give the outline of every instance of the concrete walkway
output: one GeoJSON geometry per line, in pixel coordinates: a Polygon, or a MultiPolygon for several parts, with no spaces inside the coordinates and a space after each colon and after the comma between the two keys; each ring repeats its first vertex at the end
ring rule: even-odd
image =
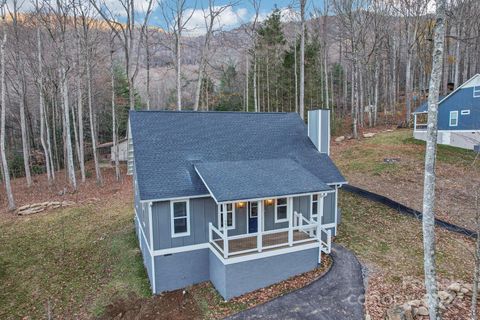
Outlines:
{"type": "Polygon", "coordinates": [[[323,277],[309,285],[301,289],[245,311],[238,313],[226,319],[309,319],[332,320],[364,320],[364,287],[361,266],[354,254],[340,245],[332,244],[332,255],[334,262],[329,272],[323,277]]]}

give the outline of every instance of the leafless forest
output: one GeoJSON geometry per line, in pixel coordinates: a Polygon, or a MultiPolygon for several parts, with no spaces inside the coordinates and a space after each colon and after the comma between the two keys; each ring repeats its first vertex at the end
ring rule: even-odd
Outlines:
{"type": "MultiPolygon", "coordinates": [[[[257,112],[299,112],[303,119],[307,110],[319,107],[333,109],[333,129],[357,137],[363,128],[388,123],[409,126],[413,109],[427,99],[432,62],[434,16],[431,2],[419,0],[294,0],[289,8],[276,9],[267,16],[261,14],[259,0],[240,1],[220,5],[211,0],[196,8],[189,7],[185,0],[144,1],[118,0],[115,6],[102,0],[24,0],[1,2],[0,52],[1,106],[0,145],[2,180],[10,209],[16,208],[9,180],[24,175],[28,184],[32,184],[32,175],[46,173],[50,182],[58,178],[58,170],[65,169],[67,180],[74,191],[90,173],[102,184],[97,144],[112,141],[115,146],[126,134],[129,109],[246,111],[257,112]],[[224,28],[219,22],[224,13],[239,5],[253,8],[253,15],[233,29],[224,28]],[[191,28],[191,17],[199,10],[204,20],[203,27],[191,28]],[[87,161],[95,163],[95,171],[91,173],[84,168],[87,161]],[[153,11],[162,13],[152,19],[153,11]]],[[[480,3],[475,0],[451,0],[446,9],[446,33],[440,92],[444,95],[480,70],[480,3]]]]}

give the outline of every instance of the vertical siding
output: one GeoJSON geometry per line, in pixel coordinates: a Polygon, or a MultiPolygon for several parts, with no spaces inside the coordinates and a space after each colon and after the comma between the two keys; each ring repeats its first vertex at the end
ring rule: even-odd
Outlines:
{"type": "Polygon", "coordinates": [[[199,244],[208,242],[208,226],[209,222],[216,222],[217,208],[216,204],[212,198],[199,198],[195,199],[190,199],[190,235],[187,236],[171,238],[171,222],[170,201],[156,202],[152,204],[152,217],[154,250],[157,250],[190,245],[199,244]]]}
{"type": "Polygon", "coordinates": [[[135,224],[138,236],[140,248],[142,253],[143,262],[149,279],[150,284],[154,283],[153,282],[152,265],[152,258],[149,251],[148,250],[147,245],[143,236],[141,232],[140,226],[136,223],[135,224]]]}
{"type": "Polygon", "coordinates": [[[323,219],[322,224],[327,224],[336,222],[335,221],[335,193],[328,193],[326,197],[324,198],[324,202],[323,219]]]}

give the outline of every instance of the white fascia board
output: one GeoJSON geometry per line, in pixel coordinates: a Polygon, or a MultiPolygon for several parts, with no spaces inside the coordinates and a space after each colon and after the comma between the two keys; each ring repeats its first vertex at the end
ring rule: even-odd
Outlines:
{"type": "Polygon", "coordinates": [[[289,194],[272,196],[268,197],[256,198],[237,199],[216,203],[220,204],[223,204],[239,202],[247,202],[260,201],[270,199],[275,199],[289,197],[298,197],[321,193],[333,193],[336,191],[334,190],[327,190],[325,191],[317,191],[305,193],[297,194],[289,194]]]}
{"type": "Polygon", "coordinates": [[[150,199],[144,200],[140,199],[140,202],[143,203],[157,202],[168,201],[182,200],[198,198],[210,197],[212,195],[208,194],[204,194],[202,195],[183,196],[177,197],[164,198],[154,199],[150,199]]]}

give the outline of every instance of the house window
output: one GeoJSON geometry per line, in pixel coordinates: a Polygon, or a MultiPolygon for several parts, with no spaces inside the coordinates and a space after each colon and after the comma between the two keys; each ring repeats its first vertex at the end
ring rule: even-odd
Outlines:
{"type": "Polygon", "coordinates": [[[480,86],[474,86],[473,89],[473,97],[477,98],[480,97],[480,86]]]}
{"type": "Polygon", "coordinates": [[[319,198],[318,194],[315,194],[311,196],[312,201],[310,202],[312,203],[311,208],[311,217],[315,217],[314,218],[318,217],[319,212],[319,198]]]}
{"type": "Polygon", "coordinates": [[[144,228],[146,227],[146,223],[145,222],[148,217],[146,207],[145,209],[146,205],[145,203],[142,203],[142,223],[144,228]]]}
{"type": "Polygon", "coordinates": [[[461,115],[470,115],[470,110],[469,109],[467,110],[461,110],[461,115]]]}
{"type": "Polygon", "coordinates": [[[235,229],[235,206],[231,203],[227,203],[229,204],[223,204],[220,206],[219,217],[218,215],[219,223],[219,227],[222,231],[224,227],[223,223],[224,216],[222,215],[226,214],[227,226],[227,230],[235,229]]]}
{"type": "Polygon", "coordinates": [[[171,201],[171,221],[172,237],[190,236],[190,219],[189,204],[188,200],[183,200],[179,201],[171,201]]]}
{"type": "Polygon", "coordinates": [[[276,198],[275,209],[275,223],[287,222],[288,220],[287,207],[287,202],[288,204],[287,198],[278,198],[277,200],[276,198]]]}
{"type": "Polygon", "coordinates": [[[249,216],[250,218],[254,218],[258,217],[258,203],[256,202],[250,202],[249,205],[249,216]]]}
{"type": "Polygon", "coordinates": [[[449,125],[452,126],[458,126],[458,111],[451,111],[450,114],[450,118],[449,125]]]}

